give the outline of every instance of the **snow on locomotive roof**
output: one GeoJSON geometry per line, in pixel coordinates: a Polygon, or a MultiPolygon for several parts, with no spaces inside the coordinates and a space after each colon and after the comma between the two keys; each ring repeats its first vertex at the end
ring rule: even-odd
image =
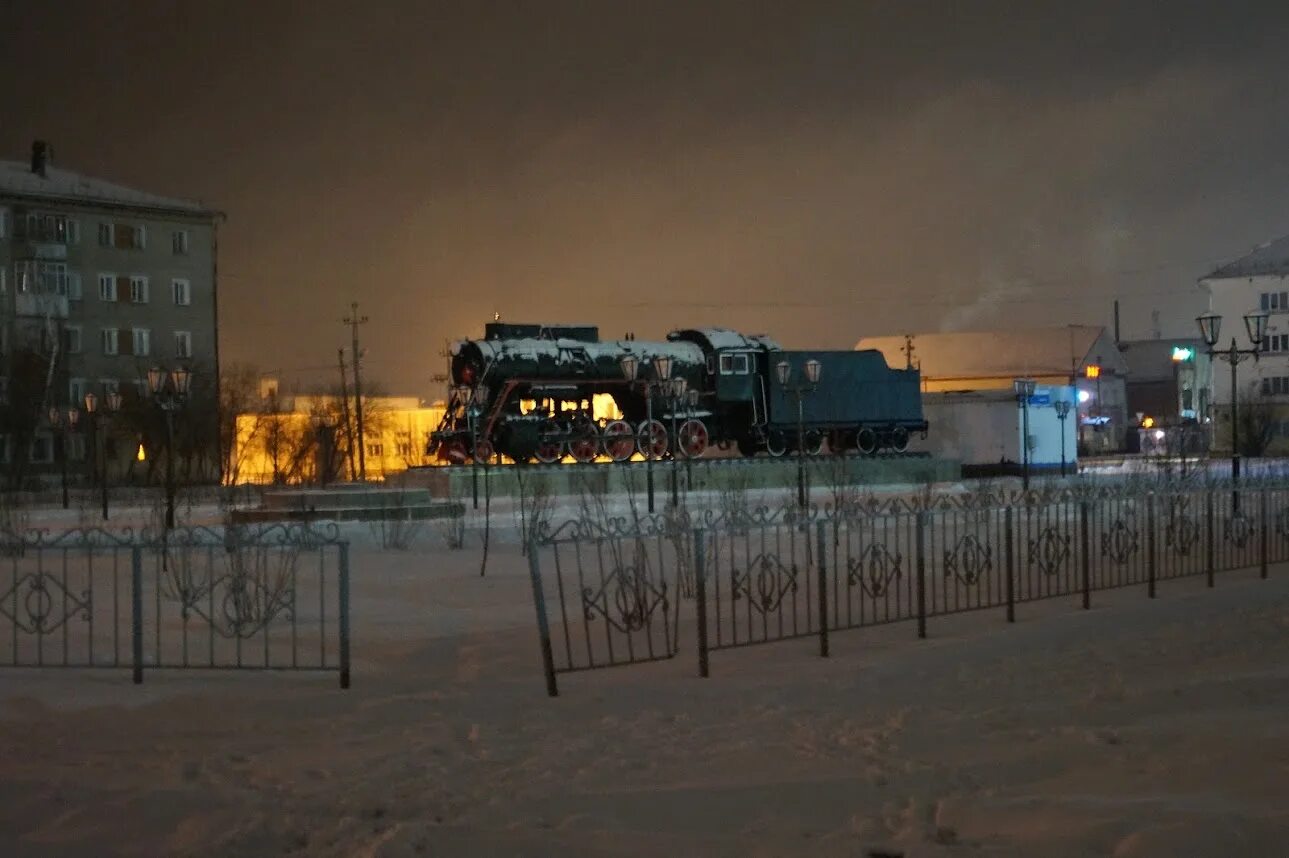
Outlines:
{"type": "Polygon", "coordinates": [[[478,348],[495,356],[508,355],[533,360],[542,355],[559,357],[581,352],[592,358],[607,356],[615,357],[624,353],[635,353],[643,356],[668,355],[693,360],[698,346],[692,343],[626,340],[593,342],[571,339],[520,338],[504,340],[480,340],[474,341],[478,348]]]}
{"type": "Polygon", "coordinates": [[[744,348],[764,347],[776,350],[780,348],[779,344],[764,334],[746,335],[730,329],[713,327],[709,328],[684,329],[680,331],[675,331],[668,335],[669,339],[674,340],[684,333],[695,333],[705,338],[713,349],[744,348]]]}

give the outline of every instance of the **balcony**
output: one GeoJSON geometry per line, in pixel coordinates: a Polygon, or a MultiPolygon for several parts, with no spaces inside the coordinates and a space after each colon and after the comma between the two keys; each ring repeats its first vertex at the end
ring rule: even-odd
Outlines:
{"type": "Polygon", "coordinates": [[[18,317],[27,317],[65,319],[69,317],[69,302],[66,296],[43,292],[20,292],[15,295],[15,312],[18,317]]]}

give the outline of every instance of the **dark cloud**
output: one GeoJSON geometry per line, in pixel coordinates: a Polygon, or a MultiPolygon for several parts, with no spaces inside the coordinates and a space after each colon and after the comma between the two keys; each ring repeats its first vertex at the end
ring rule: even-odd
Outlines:
{"type": "Polygon", "coordinates": [[[220,246],[225,354],[285,368],[330,364],[346,336],[338,321],[352,295],[366,307],[372,370],[392,388],[425,392],[444,339],[473,331],[491,317],[598,321],[606,332],[657,336],[676,325],[714,323],[773,333],[789,344],[846,347],[861,335],[929,328],[1108,320],[1112,299],[1123,298],[1126,333],[1144,335],[1157,308],[1166,332],[1187,333],[1198,302],[1193,283],[1208,265],[1289,229],[1285,28],[1282,5],[1187,3],[1066,3],[606,4],[135,4],[14,5],[0,43],[10,72],[0,78],[4,150],[20,158],[32,136],[48,137],[65,165],[160,192],[204,198],[230,213],[220,246]]]}

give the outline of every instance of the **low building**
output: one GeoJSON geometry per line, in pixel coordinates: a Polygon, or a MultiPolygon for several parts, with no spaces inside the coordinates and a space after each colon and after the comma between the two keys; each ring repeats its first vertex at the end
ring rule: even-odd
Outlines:
{"type": "MultiPolygon", "coordinates": [[[[892,367],[915,367],[921,370],[923,393],[1010,391],[1016,378],[1031,378],[1044,387],[1075,387],[1077,447],[1086,455],[1124,450],[1128,430],[1132,427],[1126,405],[1127,365],[1112,337],[1103,326],[1072,326],[972,332],[928,333],[889,337],[862,338],[855,348],[880,350],[892,367]]],[[[932,422],[932,434],[942,429],[932,422]]]]}
{"type": "MultiPolygon", "coordinates": [[[[1140,427],[1138,449],[1143,452],[1167,453],[1202,453],[1210,447],[1211,424],[1210,409],[1213,363],[1201,338],[1184,338],[1123,341],[1119,347],[1128,366],[1126,382],[1127,408],[1131,422],[1140,427]]],[[[1128,448],[1134,450],[1134,438],[1130,432],[1128,448]]]]}
{"type": "Polygon", "coordinates": [[[1036,385],[1034,393],[1023,407],[1011,390],[994,389],[960,392],[935,392],[923,394],[924,412],[931,428],[926,439],[914,441],[913,449],[929,452],[935,456],[961,462],[964,476],[1015,475],[1021,473],[1025,460],[1024,443],[1027,447],[1031,473],[1059,473],[1063,467],[1073,474],[1077,466],[1077,446],[1073,404],[1076,394],[1072,386],[1036,385]],[[1058,416],[1057,402],[1068,403],[1065,419],[1058,416]]]}
{"type": "MultiPolygon", "coordinates": [[[[336,396],[298,396],[279,399],[274,394],[265,401],[263,410],[237,415],[234,446],[225,478],[230,483],[324,483],[358,479],[363,465],[359,463],[356,421],[348,402],[336,396]]],[[[433,463],[425,456],[427,434],[437,428],[446,410],[442,402],[427,406],[414,397],[364,397],[363,449],[367,479],[382,480],[411,467],[433,463]]]]}

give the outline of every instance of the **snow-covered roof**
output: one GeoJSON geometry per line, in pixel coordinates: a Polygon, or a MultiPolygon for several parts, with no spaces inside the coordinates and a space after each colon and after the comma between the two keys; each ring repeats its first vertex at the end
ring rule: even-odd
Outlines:
{"type": "MultiPolygon", "coordinates": [[[[1092,363],[1123,375],[1128,370],[1124,359],[1102,326],[1065,326],[993,331],[914,334],[912,340],[914,366],[920,366],[923,379],[956,379],[1067,375],[1092,363]]],[[[863,338],[857,343],[856,349],[875,349],[882,352],[891,368],[902,368],[906,365],[905,336],[863,338]]]]}
{"type": "Polygon", "coordinates": [[[724,328],[698,328],[672,332],[667,339],[674,339],[685,333],[697,334],[705,339],[713,349],[745,349],[763,347],[778,349],[778,344],[766,335],[745,335],[739,332],[724,328]]]}
{"type": "Polygon", "coordinates": [[[52,166],[47,167],[45,176],[33,172],[29,162],[17,161],[0,161],[0,194],[37,198],[65,200],[114,206],[167,210],[193,214],[212,215],[214,211],[199,202],[161,196],[133,189],[52,166]]]}
{"type": "Polygon", "coordinates": [[[1256,276],[1282,276],[1289,275],[1289,235],[1260,245],[1251,252],[1233,261],[1218,267],[1200,279],[1204,280],[1237,278],[1256,276]]]}

